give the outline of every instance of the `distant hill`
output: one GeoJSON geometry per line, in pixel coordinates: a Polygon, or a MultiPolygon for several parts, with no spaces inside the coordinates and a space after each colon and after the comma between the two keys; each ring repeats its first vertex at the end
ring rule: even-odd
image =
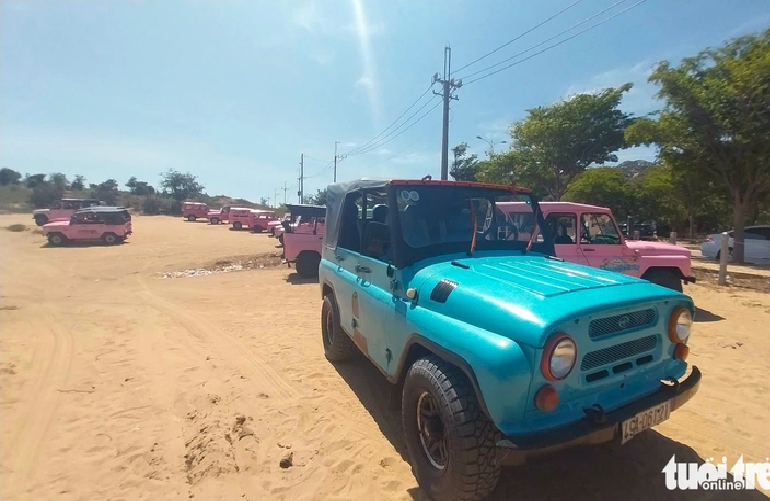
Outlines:
{"type": "Polygon", "coordinates": [[[642,174],[651,168],[656,165],[651,162],[643,160],[637,160],[633,161],[626,161],[619,164],[614,168],[623,170],[627,178],[635,178],[642,174]]]}

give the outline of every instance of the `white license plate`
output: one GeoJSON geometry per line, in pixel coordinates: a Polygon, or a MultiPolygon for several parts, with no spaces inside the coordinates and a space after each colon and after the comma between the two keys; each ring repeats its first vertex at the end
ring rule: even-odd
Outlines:
{"type": "Polygon", "coordinates": [[[671,402],[670,400],[639,413],[632,418],[625,420],[622,424],[622,443],[624,444],[638,434],[668,419],[671,411],[671,402]]]}

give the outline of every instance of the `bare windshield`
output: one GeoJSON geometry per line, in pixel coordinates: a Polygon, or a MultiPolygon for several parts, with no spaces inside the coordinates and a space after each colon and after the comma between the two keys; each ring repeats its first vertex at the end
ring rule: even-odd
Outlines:
{"type": "Polygon", "coordinates": [[[420,249],[433,246],[448,245],[452,250],[459,249],[470,251],[475,235],[475,249],[524,249],[529,242],[534,218],[532,201],[530,195],[512,193],[505,190],[472,187],[422,186],[396,186],[399,220],[404,241],[411,249],[420,249]],[[518,202],[526,208],[527,212],[522,211],[521,217],[513,220],[497,208],[497,204],[503,202],[518,202]]]}

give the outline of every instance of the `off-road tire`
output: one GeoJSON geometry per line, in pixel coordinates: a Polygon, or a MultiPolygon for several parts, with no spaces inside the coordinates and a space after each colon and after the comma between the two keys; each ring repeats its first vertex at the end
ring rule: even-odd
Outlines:
{"type": "Polygon", "coordinates": [[[238,231],[242,229],[242,223],[238,221],[237,221],[232,224],[233,229],[238,230],[238,231]]]}
{"type": "Polygon", "coordinates": [[[321,317],[321,327],[324,352],[327,359],[331,362],[342,362],[350,359],[356,354],[357,348],[353,341],[344,331],[340,325],[339,316],[339,311],[335,300],[333,294],[327,294],[324,298],[321,317]]]}
{"type": "Polygon", "coordinates": [[[188,217],[187,215],[187,220],[190,221],[194,221],[198,218],[194,215],[189,215],[188,217]]]}
{"type": "Polygon", "coordinates": [[[436,501],[479,501],[488,496],[496,487],[501,469],[496,454],[496,443],[501,439],[501,434],[494,424],[482,411],[472,385],[465,374],[455,366],[434,355],[418,359],[410,368],[405,379],[402,397],[402,416],[407,448],[411,466],[419,484],[436,501]],[[442,470],[430,463],[422,444],[417,420],[418,402],[425,391],[436,400],[444,434],[448,434],[447,461],[442,470]]]}
{"type": "Polygon", "coordinates": [[[645,273],[643,278],[653,283],[679,292],[683,292],[682,279],[670,270],[652,269],[645,273]]]}
{"type": "Polygon", "coordinates": [[[301,251],[298,256],[296,262],[296,269],[301,278],[317,278],[319,273],[319,268],[321,257],[317,252],[311,251],[301,251]]]}
{"type": "Polygon", "coordinates": [[[38,215],[34,217],[35,222],[37,226],[43,226],[48,223],[48,217],[44,215],[38,215]]]}
{"type": "Polygon", "coordinates": [[[220,224],[220,220],[217,218],[215,217],[210,219],[210,224],[216,225],[220,224]]]}
{"type": "Polygon", "coordinates": [[[101,240],[107,245],[114,245],[118,243],[119,242],[119,238],[116,234],[112,233],[106,233],[101,236],[101,240]]]}
{"type": "Polygon", "coordinates": [[[257,225],[253,227],[252,231],[255,233],[261,233],[265,230],[264,229],[261,225],[257,225]]]}
{"type": "Polygon", "coordinates": [[[67,237],[60,233],[50,233],[47,238],[50,245],[53,246],[64,246],[67,242],[67,237]]]}

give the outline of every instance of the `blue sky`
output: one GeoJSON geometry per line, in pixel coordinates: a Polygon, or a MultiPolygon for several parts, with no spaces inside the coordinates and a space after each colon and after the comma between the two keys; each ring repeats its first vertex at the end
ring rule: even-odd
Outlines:
{"type": "MultiPolygon", "coordinates": [[[[223,194],[257,200],[288,184],[288,200],[296,201],[296,179],[300,153],[306,153],[306,194],[331,183],[332,173],[323,169],[333,157],[335,140],[341,155],[370,140],[400,115],[430,84],[431,75],[443,69],[443,46],[452,45],[455,70],[572,4],[575,0],[526,1],[496,0],[292,0],[88,1],[3,0],[0,6],[0,165],[24,172],[61,172],[84,175],[91,183],[114,177],[122,184],[132,175],[157,185],[160,172],[170,168],[195,173],[209,194],[223,194]]],[[[528,108],[552,103],[575,93],[632,82],[636,85],[624,101],[625,110],[642,115],[660,106],[652,98],[655,88],[645,82],[653,63],[665,59],[675,61],[705,47],[770,25],[770,2],[759,0],[648,0],[613,19],[527,61],[458,90],[460,100],[452,103],[450,146],[466,140],[481,157],[488,147],[477,135],[498,141],[506,139],[508,124],[524,116],[528,108]]],[[[364,155],[350,156],[339,163],[338,181],[365,176],[419,177],[439,174],[441,117],[439,106],[395,138],[364,155]]],[[[567,33],[561,39],[636,4],[639,0],[581,0],[554,19],[478,63],[455,74],[456,78],[506,59],[618,3],[614,8],[567,33]]],[[[637,149],[618,152],[620,159],[654,159],[654,151],[637,149]]],[[[432,109],[433,101],[415,116],[415,120],[432,109]]],[[[431,98],[428,93],[407,117],[431,98]]]]}

